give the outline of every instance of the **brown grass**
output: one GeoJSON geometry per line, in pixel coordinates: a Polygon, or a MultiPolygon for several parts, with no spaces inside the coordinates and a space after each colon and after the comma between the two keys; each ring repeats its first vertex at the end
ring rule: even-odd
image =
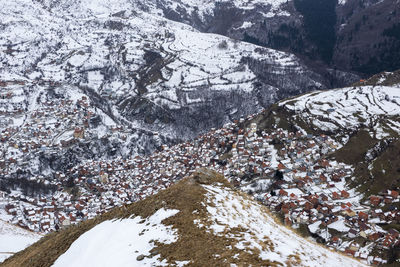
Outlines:
{"type": "Polygon", "coordinates": [[[349,140],[344,146],[333,154],[335,158],[347,164],[351,164],[352,165],[365,161],[365,156],[367,151],[374,146],[377,142],[377,140],[373,139],[370,135],[367,130],[360,130],[353,136],[349,140]]]}
{"type": "MultiPolygon", "coordinates": [[[[177,261],[190,260],[189,266],[228,266],[232,263],[242,266],[277,266],[276,262],[262,261],[254,251],[244,251],[234,248],[237,240],[223,236],[219,237],[192,223],[195,219],[208,217],[207,212],[203,204],[206,200],[205,195],[206,191],[200,184],[221,183],[225,186],[232,188],[222,175],[206,170],[202,170],[185,179],[173,186],[141,201],[124,207],[116,208],[109,212],[94,219],[86,221],[59,232],[49,234],[36,243],[5,261],[1,266],[22,267],[40,267],[51,266],[59,256],[63,254],[78,237],[98,224],[106,220],[139,216],[147,218],[163,207],[167,209],[177,209],[181,212],[163,221],[164,225],[170,225],[177,230],[179,237],[177,241],[171,244],[162,244],[158,243],[148,256],[160,254],[161,259],[166,259],[171,266],[177,261]],[[235,254],[239,254],[238,258],[234,258],[235,254]]],[[[241,233],[241,229],[232,229],[227,235],[241,233]]]]}
{"type": "MultiPolygon", "coordinates": [[[[234,247],[247,230],[241,227],[225,229],[224,235],[218,236],[212,233],[205,227],[200,227],[194,224],[194,220],[199,220],[206,226],[210,226],[209,215],[203,203],[208,203],[205,189],[201,185],[218,183],[232,190],[232,194],[238,194],[246,200],[255,201],[247,195],[234,189],[223,176],[212,171],[206,170],[200,170],[191,176],[182,180],[173,186],[141,201],[124,207],[116,208],[106,214],[59,232],[49,234],[36,243],[5,261],[2,266],[23,267],[39,267],[51,266],[58,257],[65,252],[78,237],[98,224],[106,220],[125,218],[136,216],[147,218],[161,208],[181,210],[177,214],[164,220],[163,224],[172,226],[178,233],[178,240],[171,244],[164,244],[155,242],[155,248],[146,257],[159,255],[161,260],[165,259],[169,265],[175,265],[175,261],[190,261],[189,266],[229,266],[233,264],[240,266],[281,266],[285,264],[259,259],[259,250],[249,247],[243,250],[234,247]]],[[[263,238],[259,238],[258,242],[264,251],[274,251],[273,237],[264,236],[263,238]]],[[[292,255],[287,260],[286,265],[295,266],[301,265],[300,256],[292,255]]],[[[261,206],[266,215],[274,218],[265,206],[261,206]]]]}

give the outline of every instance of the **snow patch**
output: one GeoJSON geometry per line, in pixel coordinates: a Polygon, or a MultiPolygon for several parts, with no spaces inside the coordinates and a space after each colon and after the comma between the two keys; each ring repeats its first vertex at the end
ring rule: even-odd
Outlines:
{"type": "Polygon", "coordinates": [[[53,266],[67,267],[106,266],[130,267],[133,266],[163,266],[167,265],[166,261],[160,261],[158,256],[149,257],[151,248],[154,248],[154,241],[169,244],[175,242],[178,237],[175,230],[170,227],[162,224],[163,220],[177,214],[180,210],[165,210],[163,207],[150,217],[145,220],[138,216],[133,218],[109,221],[102,222],[82,235],[75,241],[72,244],[68,250],[57,259],[53,266]],[[142,254],[146,257],[140,261],[136,258],[142,254]]]}
{"type": "Polygon", "coordinates": [[[27,247],[32,244],[39,240],[42,236],[40,235],[15,226],[9,224],[1,220],[0,221],[0,263],[4,261],[7,258],[11,256],[15,253],[26,248],[27,247]]]}

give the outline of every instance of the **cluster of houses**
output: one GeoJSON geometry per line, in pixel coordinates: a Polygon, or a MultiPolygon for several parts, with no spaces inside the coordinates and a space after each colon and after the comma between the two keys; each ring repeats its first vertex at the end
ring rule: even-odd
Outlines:
{"type": "Polygon", "coordinates": [[[68,139],[77,128],[84,132],[84,128],[88,126],[88,122],[92,114],[88,108],[89,104],[85,96],[73,104],[71,100],[66,100],[63,98],[57,98],[49,99],[39,96],[30,105],[36,107],[31,111],[28,110],[28,105],[27,96],[33,94],[28,87],[24,87],[13,85],[7,83],[5,87],[1,88],[10,98],[3,101],[0,96],[0,140],[3,145],[1,161],[6,167],[0,170],[0,174],[6,176],[17,169],[26,166],[35,166],[34,161],[38,160],[33,156],[41,152],[56,153],[62,149],[63,138],[68,139]]]}
{"type": "Polygon", "coordinates": [[[353,172],[350,166],[327,159],[327,155],[336,150],[340,145],[325,135],[315,136],[303,136],[299,133],[294,134],[283,131],[278,132],[283,145],[277,152],[279,165],[274,175],[279,174],[270,185],[267,190],[258,190],[257,184],[253,185],[254,195],[273,211],[279,213],[285,224],[299,229],[304,224],[313,236],[330,246],[345,253],[362,259],[374,264],[385,264],[388,250],[400,245],[399,232],[394,229],[386,230],[380,226],[400,223],[400,212],[394,204],[400,201],[399,192],[391,190],[384,191],[378,196],[372,196],[366,199],[354,190],[346,188],[346,179],[351,179],[353,172]]]}
{"type": "MultiPolygon", "coordinates": [[[[169,147],[163,146],[161,150],[149,156],[135,156],[127,158],[83,162],[63,173],[57,173],[48,177],[32,177],[32,180],[55,185],[58,189],[54,194],[47,196],[29,197],[16,190],[2,196],[2,207],[10,217],[10,222],[35,231],[47,233],[92,218],[117,206],[126,205],[156,193],[202,167],[212,168],[225,175],[234,185],[251,194],[282,217],[285,224],[298,228],[305,226],[314,237],[325,242],[328,246],[375,264],[385,263],[386,252],[399,244],[399,234],[395,229],[385,230],[383,226],[400,222],[400,214],[394,203],[399,202],[399,191],[385,191],[366,200],[354,190],[346,188],[346,180],[351,179],[353,172],[352,167],[328,159],[329,154],[340,148],[340,144],[328,136],[323,135],[315,136],[300,132],[290,132],[280,129],[260,131],[254,122],[246,129],[239,127],[245,120],[226,125],[220,129],[214,129],[192,141],[169,147]]],[[[16,167],[23,167],[25,151],[60,150],[88,137],[88,129],[91,116],[88,100],[83,96],[74,106],[65,99],[45,101],[30,115],[31,119],[18,129],[4,128],[1,133],[2,143],[10,147],[0,160],[0,175],[16,167]],[[68,130],[58,134],[57,127],[68,130]]]]}
{"type": "Polygon", "coordinates": [[[111,136],[126,141],[126,129],[121,126],[107,126],[105,130],[99,130],[93,121],[99,120],[95,115],[96,111],[88,98],[84,94],[74,96],[69,99],[64,97],[57,97],[57,93],[40,92],[36,85],[44,85],[43,90],[47,90],[55,83],[43,81],[38,81],[34,84],[22,86],[25,82],[0,82],[0,167],[0,175],[6,177],[11,176],[19,170],[29,169],[31,173],[40,173],[38,161],[40,155],[58,155],[71,148],[74,144],[100,138],[104,135],[111,136]]]}

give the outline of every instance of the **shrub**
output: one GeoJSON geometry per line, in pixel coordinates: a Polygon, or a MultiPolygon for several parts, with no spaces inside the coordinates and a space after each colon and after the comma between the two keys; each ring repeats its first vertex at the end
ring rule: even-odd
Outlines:
{"type": "Polygon", "coordinates": [[[221,41],[218,45],[218,48],[221,49],[227,49],[228,48],[228,44],[226,40],[221,41]]]}

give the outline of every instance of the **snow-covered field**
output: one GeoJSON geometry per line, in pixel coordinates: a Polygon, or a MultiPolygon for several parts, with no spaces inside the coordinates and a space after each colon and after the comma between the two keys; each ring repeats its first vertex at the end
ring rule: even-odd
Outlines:
{"type": "Polygon", "coordinates": [[[374,128],[376,132],[371,134],[378,138],[388,137],[393,132],[400,134],[400,123],[398,119],[400,107],[400,87],[372,86],[365,86],[361,87],[352,87],[326,91],[320,91],[311,93],[281,102],[280,105],[296,112],[296,116],[300,116],[303,119],[321,130],[332,131],[337,131],[341,129],[355,129],[363,125],[366,125],[374,128]]]}
{"type": "Polygon", "coordinates": [[[31,232],[10,224],[0,220],[0,263],[4,261],[7,258],[11,256],[15,253],[25,248],[39,240],[42,236],[36,233],[31,232]]]}

